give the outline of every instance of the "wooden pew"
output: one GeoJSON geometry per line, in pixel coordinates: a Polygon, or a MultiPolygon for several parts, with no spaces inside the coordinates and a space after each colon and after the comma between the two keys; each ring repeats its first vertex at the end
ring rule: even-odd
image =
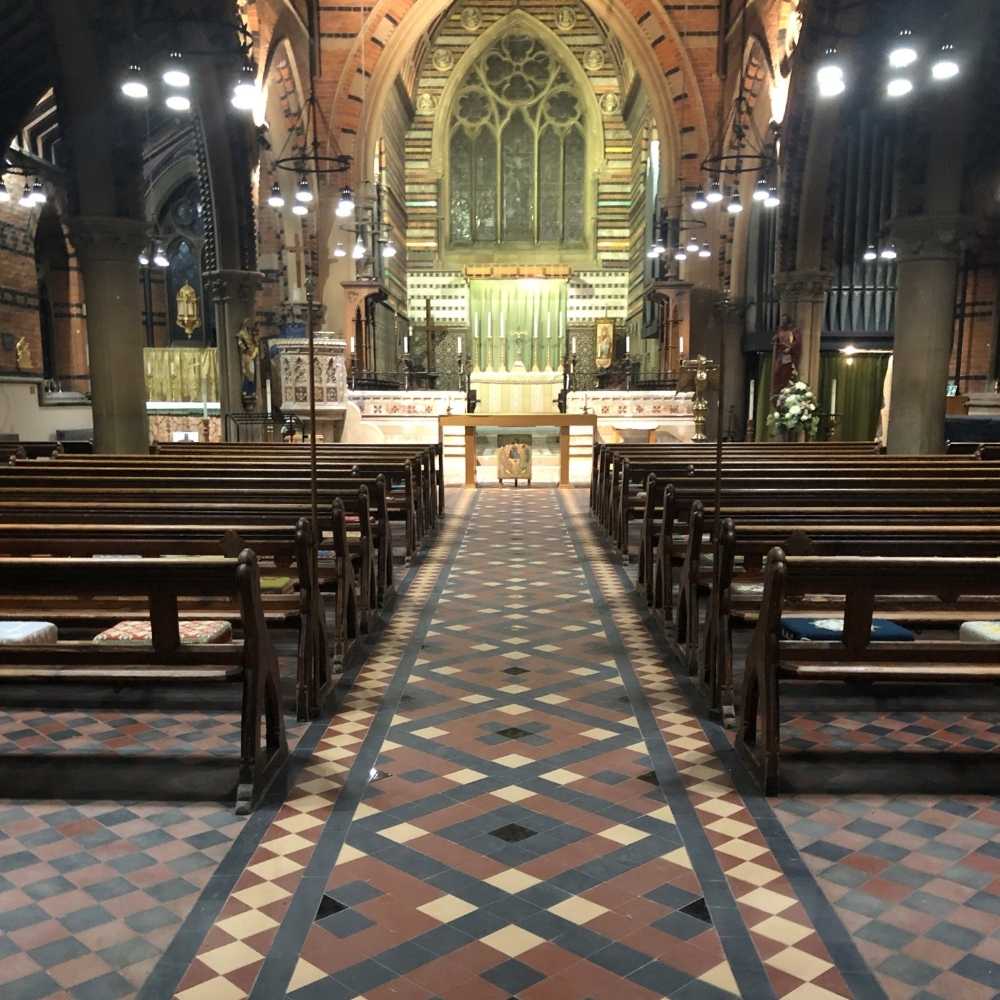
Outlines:
{"type": "Polygon", "coordinates": [[[92,683],[131,684],[170,682],[239,683],[242,689],[240,761],[236,797],[236,813],[250,813],[287,757],[277,662],[267,634],[261,603],[256,556],[246,549],[237,559],[199,560],[184,558],[127,560],[95,563],[92,559],[0,559],[0,597],[56,599],[80,596],[144,600],[152,628],[152,644],[123,646],[85,641],[61,641],[50,645],[0,646],[0,681],[36,684],[79,681],[92,683]],[[230,599],[239,602],[242,641],[206,645],[182,644],[179,637],[180,605],[186,597],[230,599]]]}
{"type": "MultiPolygon", "coordinates": [[[[0,523],[0,556],[25,556],[54,558],[83,557],[144,558],[225,556],[234,557],[249,546],[258,557],[258,563],[269,563],[268,573],[290,576],[296,586],[285,592],[262,592],[261,599],[264,622],[271,627],[297,627],[296,702],[299,720],[317,716],[336,679],[329,662],[337,638],[329,642],[315,565],[316,542],[310,520],[303,517],[291,528],[277,525],[217,524],[170,524],[22,523],[0,523]]],[[[73,596],[60,603],[46,595],[37,607],[24,595],[9,599],[0,598],[0,619],[15,620],[27,617],[77,624],[148,618],[143,602],[73,596]]],[[[183,608],[185,619],[217,619],[239,624],[242,610],[236,601],[203,598],[185,600],[183,608]]],[[[343,599],[354,602],[348,566],[343,599]]],[[[347,608],[347,621],[358,621],[355,608],[347,608]]],[[[339,545],[344,545],[341,525],[339,545]]]]}
{"type": "Polygon", "coordinates": [[[747,660],[736,745],[765,793],[772,796],[780,791],[780,691],[782,683],[827,681],[886,685],[882,698],[891,699],[894,690],[912,694],[912,685],[928,682],[997,683],[1000,679],[1000,644],[990,642],[969,643],[918,638],[912,642],[871,642],[872,621],[879,598],[901,593],[918,594],[948,602],[962,595],[989,595],[992,609],[1000,612],[1000,559],[904,557],[874,558],[859,556],[789,556],[777,547],[768,555],[761,611],[747,660]],[[807,595],[837,593],[844,596],[844,625],[842,641],[825,642],[792,640],[782,637],[781,617],[791,602],[807,595]]]}

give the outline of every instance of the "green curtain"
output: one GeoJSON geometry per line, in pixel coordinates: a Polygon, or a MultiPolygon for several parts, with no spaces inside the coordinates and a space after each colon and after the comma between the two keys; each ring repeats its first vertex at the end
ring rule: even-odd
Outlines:
{"type": "Polygon", "coordinates": [[[470,300],[471,352],[474,368],[488,370],[511,370],[517,361],[521,361],[527,370],[559,369],[566,346],[567,324],[567,282],[560,280],[538,279],[510,280],[471,280],[470,285],[470,300]]]}
{"type": "Polygon", "coordinates": [[[756,373],[751,375],[755,380],[754,423],[754,441],[767,441],[770,437],[767,426],[767,418],[771,410],[771,402],[770,398],[772,367],[772,352],[757,352],[756,373]]]}
{"type": "Polygon", "coordinates": [[[889,361],[888,354],[861,354],[846,356],[839,352],[822,352],[820,364],[820,400],[822,413],[830,412],[833,380],[837,380],[836,401],[836,412],[838,416],[835,439],[851,441],[873,441],[876,433],[882,402],[882,388],[889,361]]]}

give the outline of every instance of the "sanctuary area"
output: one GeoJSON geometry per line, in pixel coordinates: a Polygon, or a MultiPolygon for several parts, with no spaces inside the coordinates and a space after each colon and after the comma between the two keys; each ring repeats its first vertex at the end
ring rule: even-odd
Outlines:
{"type": "Polygon", "coordinates": [[[0,958],[2,1000],[772,1000],[999,1000],[1000,974],[1000,0],[365,0],[0,0],[0,958]]]}

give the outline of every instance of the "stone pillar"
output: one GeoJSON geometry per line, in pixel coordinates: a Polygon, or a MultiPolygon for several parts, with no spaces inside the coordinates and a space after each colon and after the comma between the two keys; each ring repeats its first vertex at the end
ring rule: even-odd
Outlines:
{"type": "Polygon", "coordinates": [[[86,299],[95,447],[98,452],[147,453],[149,448],[143,351],[145,344],[141,309],[137,256],[147,239],[147,226],[143,221],[122,217],[87,216],[70,218],[69,231],[78,257],[86,299]]]}
{"type": "Polygon", "coordinates": [[[890,454],[916,454],[944,452],[944,429],[948,367],[953,338],[957,275],[961,240],[974,232],[973,220],[961,215],[938,215],[895,219],[891,227],[898,254],[894,352],[887,449],[890,454]]]}
{"type": "Polygon", "coordinates": [[[205,273],[203,277],[204,286],[214,300],[218,351],[218,378],[223,436],[227,433],[227,414],[237,414],[252,410],[260,411],[263,406],[263,389],[260,376],[261,364],[257,363],[256,398],[245,406],[242,395],[242,376],[238,334],[244,322],[252,326],[255,319],[255,296],[265,276],[259,272],[240,270],[219,270],[205,273]]]}
{"type": "Polygon", "coordinates": [[[799,374],[817,393],[820,370],[820,348],[826,295],[831,279],[830,273],[822,270],[796,270],[778,273],[775,278],[775,286],[781,302],[781,314],[789,316],[802,335],[802,347],[799,374]]]}

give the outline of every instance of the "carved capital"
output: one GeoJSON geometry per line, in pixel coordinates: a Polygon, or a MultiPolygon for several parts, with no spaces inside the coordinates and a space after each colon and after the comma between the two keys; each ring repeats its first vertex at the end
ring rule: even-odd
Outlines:
{"type": "Polygon", "coordinates": [[[217,301],[238,301],[248,309],[253,306],[256,292],[263,282],[265,276],[262,272],[230,269],[207,271],[203,276],[203,282],[207,292],[217,301]]]}
{"type": "Polygon", "coordinates": [[[144,220],[111,216],[74,216],[69,218],[68,225],[71,240],[83,265],[100,262],[129,263],[136,266],[137,256],[149,239],[149,226],[144,220]]]}
{"type": "Polygon", "coordinates": [[[971,217],[958,214],[941,214],[898,217],[889,222],[889,231],[896,245],[899,261],[916,260],[956,260],[963,245],[975,236],[975,222],[971,217]]]}
{"type": "Polygon", "coordinates": [[[775,288],[783,305],[795,302],[821,302],[830,286],[832,277],[830,272],[819,270],[796,270],[777,273],[775,277],[775,288]]]}

